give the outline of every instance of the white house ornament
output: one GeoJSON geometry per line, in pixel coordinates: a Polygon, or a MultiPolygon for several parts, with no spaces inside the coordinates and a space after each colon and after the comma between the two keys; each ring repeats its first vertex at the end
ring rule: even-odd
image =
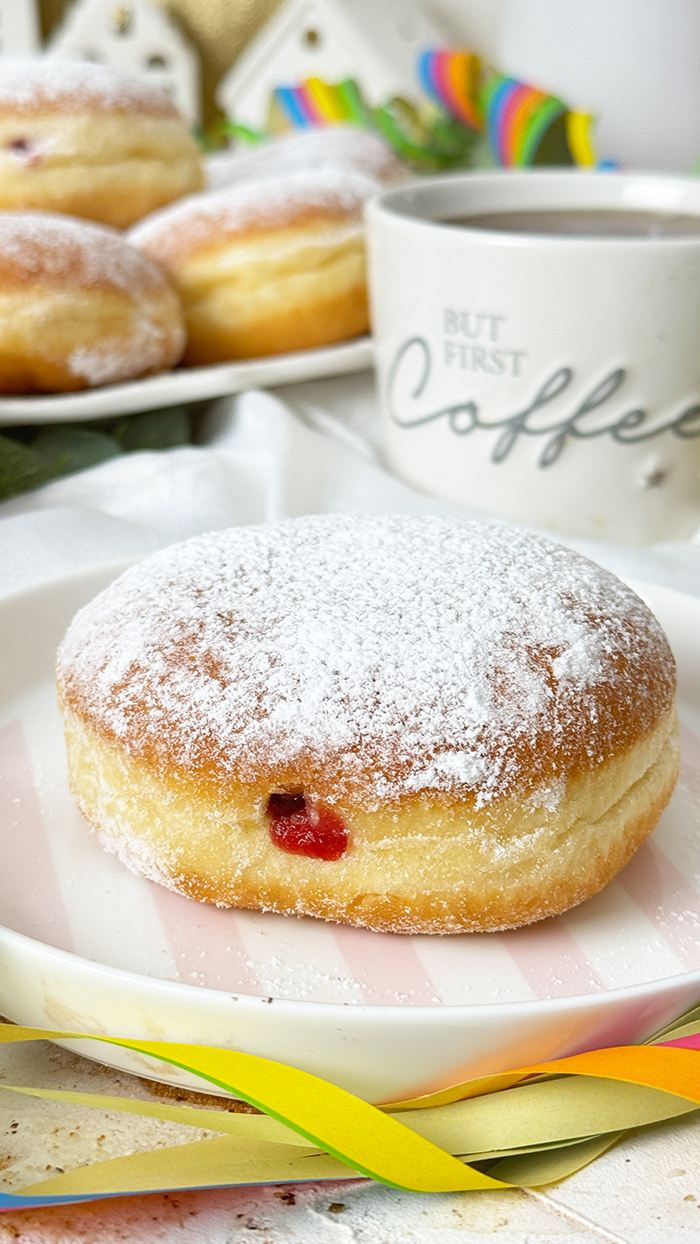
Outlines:
{"type": "Polygon", "coordinates": [[[170,96],[189,126],[200,121],[200,91],[198,58],[194,49],[171,22],[162,8],[148,0],[126,0],[125,4],[110,0],[77,0],[67,12],[65,18],[52,37],[47,50],[47,56],[65,59],[96,61],[161,86],[170,96]]]}

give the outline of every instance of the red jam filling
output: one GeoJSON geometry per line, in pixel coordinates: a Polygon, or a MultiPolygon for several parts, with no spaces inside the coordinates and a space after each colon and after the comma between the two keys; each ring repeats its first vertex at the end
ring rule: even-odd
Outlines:
{"type": "Polygon", "coordinates": [[[266,810],[270,821],[270,835],[274,844],[288,853],[331,861],[341,858],[347,849],[348,835],[341,818],[332,810],[324,806],[311,804],[302,794],[296,793],[271,794],[266,810]]]}
{"type": "Polygon", "coordinates": [[[42,158],[34,146],[31,140],[24,138],[17,138],[6,143],[6,148],[30,165],[35,165],[41,162],[42,158]]]}

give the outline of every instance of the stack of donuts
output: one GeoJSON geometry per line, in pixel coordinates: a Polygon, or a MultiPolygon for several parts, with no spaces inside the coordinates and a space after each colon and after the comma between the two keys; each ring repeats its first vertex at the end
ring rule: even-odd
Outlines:
{"type": "Polygon", "coordinates": [[[137,378],[184,363],[203,364],[303,349],[345,340],[368,330],[362,214],[364,202],[379,186],[400,176],[401,169],[380,137],[345,127],[277,140],[247,154],[224,153],[203,162],[195,142],[168,96],[159,89],[97,63],[40,60],[8,62],[0,79],[0,393],[65,392],[137,378]]]}

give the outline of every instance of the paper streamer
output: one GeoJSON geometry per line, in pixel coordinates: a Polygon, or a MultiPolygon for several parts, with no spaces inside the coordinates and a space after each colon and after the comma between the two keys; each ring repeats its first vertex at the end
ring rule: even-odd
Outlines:
{"type": "MultiPolygon", "coordinates": [[[[478,56],[466,48],[427,48],[420,52],[416,61],[416,78],[426,97],[446,116],[472,132],[487,134],[492,156],[503,167],[527,167],[536,162],[548,164],[572,163],[586,168],[598,164],[591,134],[593,119],[589,114],[571,111],[561,99],[482,65],[478,56]]],[[[359,83],[352,78],[333,85],[319,78],[310,78],[301,83],[281,85],[272,90],[268,122],[272,132],[281,132],[348,123],[367,128],[377,127],[405,158],[416,157],[416,151],[403,150],[410,137],[387,123],[387,115],[397,103],[412,107],[407,100],[386,101],[382,108],[370,109],[364,99],[359,83]]],[[[424,137],[425,156],[430,154],[431,141],[424,137]]],[[[428,136],[431,126],[423,125],[428,136]]]]}
{"type": "Polygon", "coordinates": [[[491,70],[482,70],[478,57],[464,49],[427,49],[418,55],[417,76],[427,96],[450,115],[473,129],[487,134],[491,151],[497,163],[505,167],[524,167],[532,165],[542,153],[544,140],[548,138],[551,149],[543,163],[571,162],[587,168],[596,164],[591,132],[593,118],[589,115],[569,110],[563,101],[529,85],[491,70]]]}
{"type": "Polygon", "coordinates": [[[263,1115],[244,1115],[114,1097],[0,1084],[7,1091],[171,1120],[224,1134],[216,1138],[100,1162],[0,1196],[0,1207],[7,1209],[175,1188],[347,1178],[363,1175],[395,1187],[415,1191],[471,1191],[547,1183],[573,1172],[612,1145],[626,1130],[688,1113],[700,1105],[700,1009],[695,1009],[661,1034],[653,1045],[613,1047],[466,1082],[441,1092],[380,1109],[309,1073],[249,1054],[209,1047],[108,1037],[0,1025],[0,1042],[86,1038],[148,1055],[186,1070],[263,1110],[263,1115]],[[468,1163],[491,1162],[488,1174],[468,1163]]]}
{"type": "Polygon", "coordinates": [[[428,49],[418,55],[417,70],[419,81],[428,97],[443,107],[460,121],[476,130],[483,129],[483,120],[478,103],[479,83],[481,68],[479,58],[468,50],[428,49]]]}
{"type": "Polygon", "coordinates": [[[368,111],[356,81],[348,79],[336,84],[330,84],[319,78],[311,78],[297,85],[281,85],[272,91],[272,106],[283,128],[288,130],[303,129],[341,124],[367,125],[369,121],[368,111]]]}
{"type": "MultiPolygon", "coordinates": [[[[420,52],[416,64],[417,79],[426,96],[445,114],[472,132],[486,133],[494,160],[503,167],[526,167],[536,163],[574,163],[587,168],[597,163],[591,136],[592,116],[569,110],[561,99],[492,70],[483,70],[478,56],[466,49],[432,48],[420,52]]],[[[359,84],[352,78],[333,85],[319,78],[310,78],[301,83],[282,85],[272,89],[269,124],[274,133],[351,123],[364,128],[377,127],[405,158],[416,157],[423,145],[426,157],[431,152],[430,126],[424,124],[425,135],[417,151],[404,150],[410,136],[387,123],[397,102],[410,109],[409,101],[390,101],[372,111],[364,100],[359,84]]]]}
{"type": "Polygon", "coordinates": [[[556,120],[564,115],[567,106],[560,100],[514,79],[492,74],[483,91],[483,107],[487,131],[492,152],[502,166],[527,166],[533,163],[539,147],[545,135],[556,120]]]}
{"type": "Polygon", "coordinates": [[[591,131],[594,119],[590,114],[568,111],[565,116],[567,137],[570,150],[576,163],[583,167],[593,167],[598,163],[593,144],[591,131]]]}

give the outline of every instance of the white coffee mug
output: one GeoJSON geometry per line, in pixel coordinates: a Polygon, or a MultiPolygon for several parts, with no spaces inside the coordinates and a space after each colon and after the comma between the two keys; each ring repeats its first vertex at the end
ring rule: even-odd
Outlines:
{"type": "Polygon", "coordinates": [[[691,537],[700,526],[700,181],[664,175],[532,170],[454,175],[419,182],[383,194],[368,207],[370,291],[386,455],[395,473],[426,491],[471,508],[564,533],[637,545],[691,537]],[[573,211],[655,213],[697,217],[697,233],[665,236],[579,236],[477,227],[453,222],[487,212],[573,211]]]}

